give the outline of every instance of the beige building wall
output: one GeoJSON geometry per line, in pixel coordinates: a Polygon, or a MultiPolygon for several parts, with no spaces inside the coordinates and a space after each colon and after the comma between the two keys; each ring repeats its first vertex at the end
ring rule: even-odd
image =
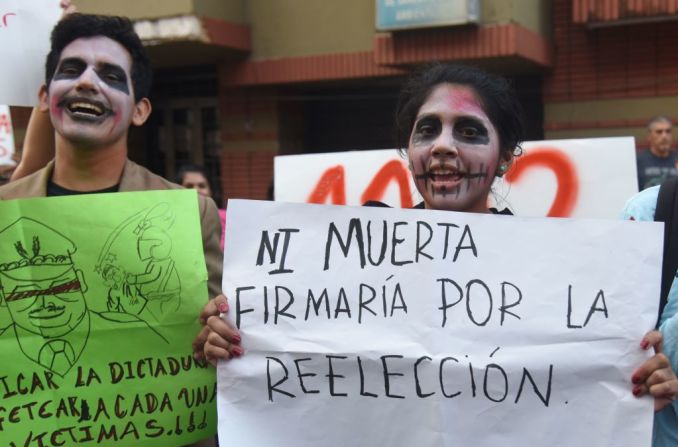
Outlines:
{"type": "MultiPolygon", "coordinates": [[[[250,58],[254,60],[308,56],[312,55],[372,51],[375,34],[376,0],[152,0],[73,0],[79,10],[88,13],[125,15],[133,19],[147,19],[185,15],[205,16],[239,24],[251,25],[253,50],[250,58]]],[[[481,0],[482,22],[485,25],[517,23],[544,36],[550,33],[550,0],[481,0]]]]}
{"type": "Polygon", "coordinates": [[[253,53],[251,59],[263,59],[306,56],[320,54],[368,51],[372,49],[375,30],[375,2],[371,0],[343,0],[339,1],[303,0],[247,0],[247,13],[252,30],[253,53]]]}
{"type": "Polygon", "coordinates": [[[193,5],[195,15],[200,16],[205,16],[223,20],[229,22],[241,24],[247,24],[248,20],[246,12],[246,4],[247,0],[193,0],[194,7],[193,5]]]}
{"type": "Polygon", "coordinates": [[[78,10],[84,13],[105,14],[126,16],[134,20],[187,15],[205,16],[237,23],[246,23],[245,6],[246,0],[113,0],[72,0],[78,10]]]}
{"type": "Polygon", "coordinates": [[[482,22],[484,25],[512,23],[518,23],[526,28],[545,36],[550,36],[551,30],[551,0],[481,0],[481,9],[482,22]]]}
{"type": "Polygon", "coordinates": [[[107,1],[95,0],[72,0],[79,12],[88,13],[118,15],[126,16],[132,19],[143,19],[192,14],[193,8],[193,0],[123,0],[107,1]]]}
{"type": "Polygon", "coordinates": [[[545,131],[545,139],[549,140],[558,139],[600,138],[603,137],[630,136],[634,137],[636,142],[636,146],[644,147],[646,144],[646,131],[644,127],[631,127],[627,128],[609,128],[587,129],[545,131]]]}
{"type": "Polygon", "coordinates": [[[616,136],[635,136],[637,146],[644,147],[646,144],[646,131],[645,122],[655,115],[665,115],[671,118],[678,119],[678,95],[668,97],[633,98],[610,100],[584,101],[563,103],[546,103],[544,109],[545,133],[546,139],[574,138],[616,136]],[[554,126],[562,127],[560,130],[553,130],[554,126]],[[568,129],[564,127],[573,127],[568,129]]]}
{"type": "MultiPolygon", "coordinates": [[[[252,59],[264,59],[305,56],[323,54],[372,51],[375,34],[376,0],[344,0],[340,1],[300,0],[246,0],[247,16],[252,27],[253,39],[253,50],[252,59]]],[[[550,34],[550,0],[481,0],[481,21],[483,25],[517,23],[546,37],[550,34]]]]}

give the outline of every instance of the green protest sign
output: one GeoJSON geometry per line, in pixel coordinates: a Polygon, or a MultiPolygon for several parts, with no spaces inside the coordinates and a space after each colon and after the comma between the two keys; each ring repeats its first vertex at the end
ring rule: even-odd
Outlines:
{"type": "Polygon", "coordinates": [[[200,328],[196,317],[207,299],[207,274],[204,260],[197,201],[194,191],[154,191],[35,199],[0,202],[0,354],[0,438],[2,445],[23,446],[102,444],[157,446],[183,445],[209,436],[215,429],[215,390],[214,371],[193,361],[191,343],[200,328]]]}

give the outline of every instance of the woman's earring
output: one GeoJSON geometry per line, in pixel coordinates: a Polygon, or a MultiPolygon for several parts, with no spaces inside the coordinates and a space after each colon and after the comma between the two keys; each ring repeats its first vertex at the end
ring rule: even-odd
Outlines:
{"type": "Polygon", "coordinates": [[[500,176],[504,174],[508,168],[509,167],[505,164],[502,164],[498,166],[498,173],[500,176]]]}

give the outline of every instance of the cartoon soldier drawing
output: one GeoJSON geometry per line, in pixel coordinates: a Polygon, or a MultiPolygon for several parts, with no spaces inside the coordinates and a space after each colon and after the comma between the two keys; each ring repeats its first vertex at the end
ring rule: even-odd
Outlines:
{"type": "Polygon", "coordinates": [[[88,290],[82,271],[75,266],[73,256],[78,247],[72,241],[57,231],[32,219],[23,217],[0,231],[0,306],[6,308],[13,323],[0,331],[0,343],[15,337],[19,348],[27,358],[62,376],[73,367],[86,349],[91,328],[143,328],[160,337],[153,329],[133,315],[119,312],[95,312],[88,309],[84,294],[88,290]]]}
{"type": "Polygon", "coordinates": [[[175,313],[181,305],[181,283],[172,254],[173,246],[169,231],[176,219],[168,203],[161,203],[135,214],[117,226],[107,239],[95,268],[109,289],[107,302],[109,310],[121,311],[136,315],[144,321],[161,322],[166,315],[175,313]],[[126,264],[122,265],[120,259],[125,259],[126,264]]]}

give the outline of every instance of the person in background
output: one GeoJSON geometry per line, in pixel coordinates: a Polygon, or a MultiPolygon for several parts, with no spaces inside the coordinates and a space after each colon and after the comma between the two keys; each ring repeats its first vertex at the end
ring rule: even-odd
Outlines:
{"type": "MultiPolygon", "coordinates": [[[[200,166],[191,164],[185,164],[180,167],[177,177],[177,183],[186,188],[195,189],[199,195],[208,198],[214,198],[210,184],[204,169],[200,166]]],[[[221,208],[218,211],[221,222],[222,231],[221,236],[220,246],[223,252],[224,246],[225,229],[226,219],[226,210],[221,208]]]]}
{"type": "Polygon", "coordinates": [[[656,116],[649,121],[647,125],[648,131],[647,137],[649,144],[649,149],[638,153],[637,158],[638,185],[640,190],[661,184],[661,182],[670,176],[675,176],[678,172],[676,168],[677,157],[675,152],[671,150],[672,138],[672,122],[667,116],[656,116]]]}

